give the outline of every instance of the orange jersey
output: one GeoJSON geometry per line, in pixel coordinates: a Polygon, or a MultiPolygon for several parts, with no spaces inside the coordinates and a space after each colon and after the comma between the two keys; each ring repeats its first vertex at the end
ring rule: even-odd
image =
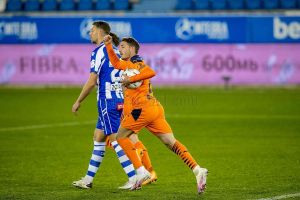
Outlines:
{"type": "Polygon", "coordinates": [[[135,89],[124,88],[123,93],[124,91],[124,114],[126,114],[130,113],[132,109],[139,108],[152,105],[157,103],[157,102],[153,95],[152,91],[152,87],[149,79],[156,75],[155,74],[154,70],[153,70],[147,65],[143,62],[144,61],[140,62],[133,63],[129,61],[120,60],[115,53],[113,48],[111,44],[106,45],[106,46],[109,58],[111,63],[114,67],[114,68],[123,70],[130,69],[136,69],[140,71],[140,74],[130,77],[130,82],[136,82],[142,80],[143,80],[142,85],[139,87],[135,89]]]}

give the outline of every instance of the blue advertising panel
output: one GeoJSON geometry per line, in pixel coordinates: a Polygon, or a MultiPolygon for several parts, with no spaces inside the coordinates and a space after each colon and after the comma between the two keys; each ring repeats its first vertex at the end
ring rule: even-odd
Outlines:
{"type": "Polygon", "coordinates": [[[248,18],[248,29],[250,38],[249,39],[250,42],[263,43],[267,42],[268,43],[287,43],[300,42],[300,17],[291,17],[277,16],[272,17],[254,17],[248,18]]]}
{"type": "Polygon", "coordinates": [[[113,31],[121,37],[128,36],[133,36],[142,43],[274,43],[278,42],[291,43],[296,43],[300,42],[300,17],[271,16],[253,17],[243,17],[239,16],[221,17],[217,16],[213,17],[193,16],[151,17],[134,17],[125,15],[125,17],[105,17],[97,16],[92,18],[78,17],[32,17],[26,16],[6,17],[4,16],[0,17],[0,43],[5,44],[20,44],[24,43],[28,44],[43,43],[62,43],[66,44],[75,43],[89,43],[89,31],[94,20],[104,20],[110,23],[113,31]]]}

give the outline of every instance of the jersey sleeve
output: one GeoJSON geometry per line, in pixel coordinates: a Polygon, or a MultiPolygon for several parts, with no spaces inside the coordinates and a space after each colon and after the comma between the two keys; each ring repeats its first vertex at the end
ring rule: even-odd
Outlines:
{"type": "Polygon", "coordinates": [[[138,64],[141,65],[140,70],[140,74],[138,74],[129,78],[130,82],[136,82],[142,80],[148,79],[154,77],[156,75],[155,71],[148,66],[144,64],[138,64]]]}
{"type": "Polygon", "coordinates": [[[94,73],[98,74],[99,73],[102,66],[104,62],[105,58],[104,51],[103,53],[103,48],[99,48],[99,49],[93,51],[91,55],[90,68],[90,73],[94,73]]]}
{"type": "Polygon", "coordinates": [[[105,43],[106,47],[108,53],[109,59],[114,68],[122,70],[125,70],[127,68],[131,68],[132,63],[129,61],[120,60],[118,56],[116,54],[111,43],[110,44],[106,44],[105,43]]]}

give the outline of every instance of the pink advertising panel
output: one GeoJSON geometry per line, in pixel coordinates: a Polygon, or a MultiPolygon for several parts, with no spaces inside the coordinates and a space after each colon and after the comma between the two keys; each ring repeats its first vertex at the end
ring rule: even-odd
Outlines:
{"type": "MultiPolygon", "coordinates": [[[[151,81],[157,85],[192,85],[215,84],[223,84],[226,79],[232,84],[245,84],[249,85],[262,84],[270,85],[285,84],[300,84],[300,44],[243,44],[239,45],[233,44],[142,44],[140,54],[150,66],[154,68],[158,75],[151,81]]],[[[0,45],[0,84],[59,84],[82,85],[87,79],[89,74],[90,56],[94,46],[85,44],[83,45],[0,45]]]]}

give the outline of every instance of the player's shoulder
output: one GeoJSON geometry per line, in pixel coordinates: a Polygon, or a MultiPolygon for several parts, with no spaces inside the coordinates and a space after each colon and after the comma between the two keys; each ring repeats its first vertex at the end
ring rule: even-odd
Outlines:
{"type": "Polygon", "coordinates": [[[106,45],[102,44],[98,46],[93,50],[92,55],[92,56],[97,57],[99,56],[102,57],[105,55],[104,48],[105,50],[105,46],[106,45]]]}
{"type": "Polygon", "coordinates": [[[144,61],[144,60],[141,56],[137,55],[133,56],[130,60],[132,64],[133,63],[134,68],[140,70],[147,66],[144,61]]]}
{"type": "Polygon", "coordinates": [[[148,65],[143,62],[145,61],[134,63],[136,67],[139,71],[148,66],[149,67],[148,65]]]}

